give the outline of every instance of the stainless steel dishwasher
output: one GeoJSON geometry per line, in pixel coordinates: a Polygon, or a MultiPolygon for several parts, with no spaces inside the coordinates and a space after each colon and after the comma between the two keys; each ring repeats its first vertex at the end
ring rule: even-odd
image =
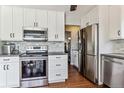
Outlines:
{"type": "Polygon", "coordinates": [[[124,88],[124,59],[115,58],[109,57],[104,57],[103,60],[104,64],[103,69],[104,67],[103,76],[104,76],[103,79],[103,83],[108,86],[114,88],[124,88]]]}

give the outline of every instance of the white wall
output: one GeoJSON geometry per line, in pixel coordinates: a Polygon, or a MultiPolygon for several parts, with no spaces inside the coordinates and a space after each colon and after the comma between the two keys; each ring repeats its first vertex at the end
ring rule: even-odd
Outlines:
{"type": "Polygon", "coordinates": [[[66,17],[66,22],[65,20],[66,23],[64,24],[69,25],[80,25],[80,17],[78,17],[73,15],[69,15],[67,16],[66,17]]]}

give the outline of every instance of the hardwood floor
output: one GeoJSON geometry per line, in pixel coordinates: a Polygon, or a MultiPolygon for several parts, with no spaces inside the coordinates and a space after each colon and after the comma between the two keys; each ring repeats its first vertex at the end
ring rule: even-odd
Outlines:
{"type": "Polygon", "coordinates": [[[52,88],[101,88],[105,86],[99,86],[91,82],[82,76],[73,66],[69,66],[69,73],[68,80],[65,81],[67,82],[55,83],[50,84],[47,86],[45,87],[52,88]]]}

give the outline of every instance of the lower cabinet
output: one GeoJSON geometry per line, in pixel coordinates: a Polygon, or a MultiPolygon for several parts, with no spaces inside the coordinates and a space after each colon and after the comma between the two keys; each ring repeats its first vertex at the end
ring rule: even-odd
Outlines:
{"type": "Polygon", "coordinates": [[[0,57],[0,87],[19,87],[20,86],[19,71],[19,57],[0,57]]]}
{"type": "Polygon", "coordinates": [[[79,67],[78,60],[78,51],[72,51],[72,58],[71,56],[72,60],[71,58],[73,66],[75,66],[77,69],[79,67]]]}
{"type": "Polygon", "coordinates": [[[66,81],[64,80],[68,78],[68,66],[67,61],[68,63],[67,55],[49,55],[48,58],[48,79],[49,83],[61,82],[66,81]]]}

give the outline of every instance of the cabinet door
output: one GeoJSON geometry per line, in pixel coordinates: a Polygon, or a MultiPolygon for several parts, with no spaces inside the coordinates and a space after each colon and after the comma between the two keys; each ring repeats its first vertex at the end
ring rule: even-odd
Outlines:
{"type": "Polygon", "coordinates": [[[57,24],[56,28],[57,26],[56,32],[57,30],[57,41],[64,41],[65,39],[65,28],[64,30],[65,26],[64,23],[65,21],[64,16],[64,12],[57,12],[57,18],[56,16],[57,20],[56,26],[57,24]]]}
{"type": "Polygon", "coordinates": [[[56,27],[56,12],[54,11],[48,11],[48,41],[56,41],[57,40],[56,27]]]}
{"type": "Polygon", "coordinates": [[[109,32],[110,36],[110,39],[119,39],[121,35],[121,31],[120,33],[121,29],[121,26],[120,28],[121,24],[121,7],[116,5],[113,5],[109,7],[109,26],[110,34],[109,32]]]}
{"type": "MultiPolygon", "coordinates": [[[[5,66],[6,66],[5,62],[0,62],[0,87],[6,87],[6,71],[5,68],[6,70],[5,66]]],[[[0,59],[0,61],[1,61],[1,60],[0,59]]]]}
{"type": "Polygon", "coordinates": [[[7,65],[7,87],[19,87],[19,81],[20,83],[19,74],[20,76],[19,71],[19,58],[14,58],[11,60],[10,58],[11,62],[7,62],[6,67],[7,65]]]}
{"type": "Polygon", "coordinates": [[[47,11],[37,10],[36,11],[36,23],[37,27],[43,27],[47,28],[47,11]]]}
{"type": "Polygon", "coordinates": [[[36,25],[35,22],[35,9],[24,9],[24,26],[29,27],[34,27],[36,25]]]}
{"type": "Polygon", "coordinates": [[[6,41],[11,41],[13,39],[12,34],[12,8],[11,7],[3,6],[1,8],[1,40],[6,41]]]}
{"type": "Polygon", "coordinates": [[[14,7],[13,10],[13,36],[14,34],[13,40],[16,41],[21,41],[22,40],[23,32],[23,28],[22,30],[23,24],[23,9],[21,8],[14,7]]]}

